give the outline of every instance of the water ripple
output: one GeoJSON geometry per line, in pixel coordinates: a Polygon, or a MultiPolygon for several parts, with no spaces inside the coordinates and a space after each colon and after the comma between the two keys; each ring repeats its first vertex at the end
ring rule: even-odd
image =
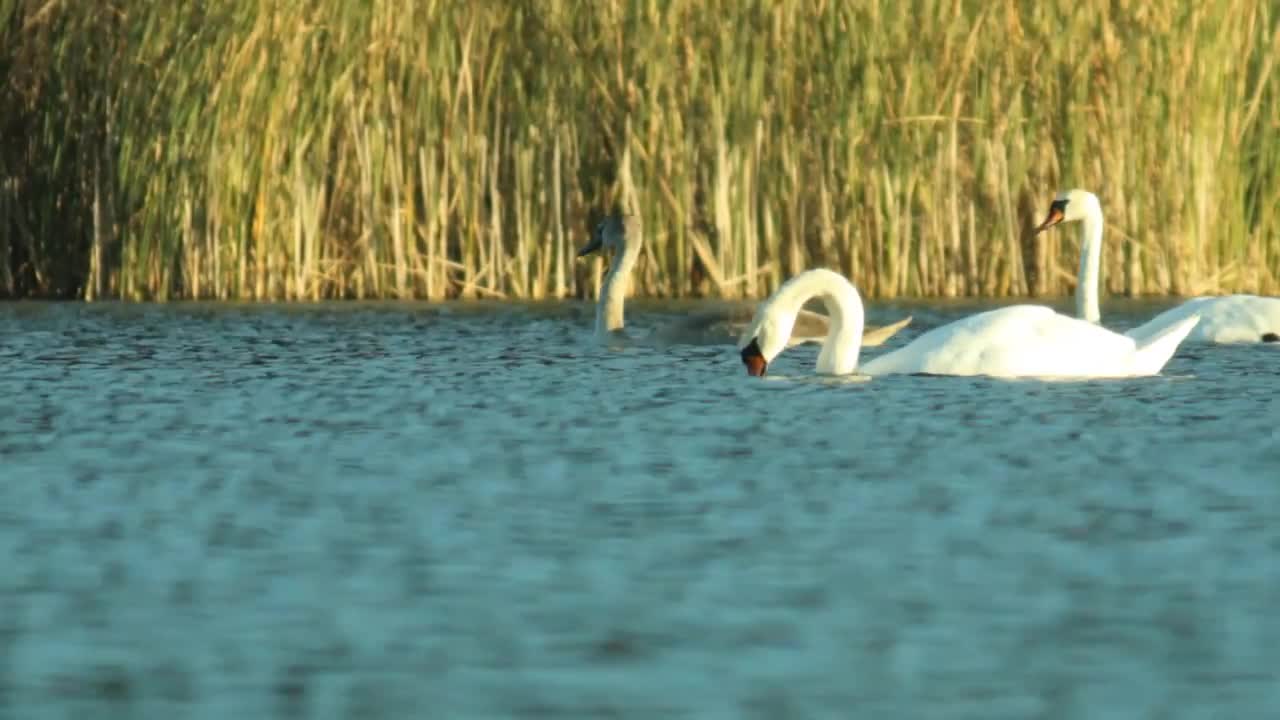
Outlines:
{"type": "MultiPolygon", "coordinates": [[[[344,305],[263,307],[16,304],[0,307],[0,473],[0,714],[29,717],[122,713],[142,717],[407,717],[429,702],[451,717],[1262,717],[1280,704],[1280,579],[1273,556],[1280,550],[1280,439],[1274,347],[1184,347],[1159,378],[1073,383],[918,377],[814,378],[811,346],[785,352],[764,381],[745,377],[733,347],[602,347],[590,342],[591,308],[576,304],[515,306],[344,305]]],[[[918,318],[893,345],[971,308],[877,307],[882,322],[912,311],[918,318]]],[[[664,317],[661,305],[633,314],[637,335],[664,317]]],[[[1127,328],[1156,309],[1108,314],[1108,325],[1127,328]]]]}

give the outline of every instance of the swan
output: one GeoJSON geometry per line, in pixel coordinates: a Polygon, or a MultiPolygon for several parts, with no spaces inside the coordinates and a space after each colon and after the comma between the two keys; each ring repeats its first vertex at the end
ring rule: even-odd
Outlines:
{"type": "Polygon", "coordinates": [[[903,347],[877,357],[858,367],[864,308],[858,291],[844,276],[828,269],[812,269],[792,277],[758,307],[751,324],[739,338],[740,355],[749,375],[763,376],[772,360],[785,349],[798,310],[809,298],[820,298],[833,321],[815,364],[819,374],[845,375],[860,370],[864,375],[919,374],[971,376],[1061,378],[1099,378],[1132,377],[1158,374],[1199,319],[1194,314],[1142,343],[1089,322],[1059,314],[1046,306],[1018,305],[982,312],[930,330],[903,347]]]}
{"type": "MultiPolygon", "coordinates": [[[[1194,314],[1200,315],[1201,321],[1187,337],[1187,342],[1219,343],[1280,342],[1280,298],[1241,294],[1224,296],[1207,296],[1195,298],[1157,315],[1147,322],[1123,333],[1137,340],[1142,340],[1194,314]]],[[[1100,323],[1098,300],[1099,268],[1103,229],[1103,217],[1100,202],[1094,193],[1081,189],[1072,189],[1058,193],[1051,205],[1045,220],[1034,230],[1038,234],[1058,224],[1079,221],[1081,225],[1081,257],[1075,296],[1077,316],[1090,322],[1100,323]]]]}
{"type": "MultiPolygon", "coordinates": [[[[596,309],[595,332],[599,335],[607,335],[624,327],[624,306],[627,280],[639,257],[643,240],[639,219],[636,215],[614,214],[606,217],[597,224],[588,243],[578,251],[578,258],[607,249],[614,251],[614,259],[602,284],[596,309]]],[[[750,320],[753,308],[749,305],[744,306],[698,311],[666,325],[655,332],[655,339],[672,344],[731,344],[750,320]]],[[[828,317],[818,313],[800,309],[789,346],[812,342],[820,342],[826,337],[829,327],[828,317]]],[[[861,340],[864,347],[878,347],[912,321],[912,315],[887,326],[867,328],[861,340]]]]}

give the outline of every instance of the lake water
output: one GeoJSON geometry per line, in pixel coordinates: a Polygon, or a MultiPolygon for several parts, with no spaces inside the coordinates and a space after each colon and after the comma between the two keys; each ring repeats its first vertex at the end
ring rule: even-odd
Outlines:
{"type": "MultiPolygon", "coordinates": [[[[325,305],[293,307],[0,304],[0,718],[796,718],[1268,718],[1280,705],[1280,347],[1183,346],[1159,378],[1065,383],[907,376],[863,380],[814,378],[815,347],[787,350],[763,379],[746,377],[734,347],[608,348],[590,342],[591,307],[577,303],[533,306],[325,305]]],[[[873,304],[872,323],[916,315],[889,347],[982,305],[873,304]]],[[[1164,306],[1108,301],[1106,325],[1126,329],[1164,306]]],[[[628,319],[642,333],[674,307],[639,304],[628,319]]]]}

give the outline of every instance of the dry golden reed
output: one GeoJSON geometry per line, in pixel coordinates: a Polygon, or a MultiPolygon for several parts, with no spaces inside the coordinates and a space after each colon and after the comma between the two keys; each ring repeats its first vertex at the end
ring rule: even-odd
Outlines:
{"type": "Polygon", "coordinates": [[[846,273],[872,297],[1057,294],[1071,291],[1078,249],[1074,229],[1037,238],[1028,233],[1058,189],[1077,185],[1099,193],[1108,219],[1102,278],[1109,293],[1154,294],[1280,290],[1280,113],[1275,65],[1280,46],[1280,11],[1272,0],[1213,0],[1184,4],[1136,0],[778,0],[431,1],[274,0],[116,3],[0,0],[0,294],[124,299],[535,298],[591,295],[600,260],[578,261],[573,254],[600,213],[620,207],[642,214],[649,242],[632,289],[640,295],[758,297],[804,267],[827,266],[846,273]]]}

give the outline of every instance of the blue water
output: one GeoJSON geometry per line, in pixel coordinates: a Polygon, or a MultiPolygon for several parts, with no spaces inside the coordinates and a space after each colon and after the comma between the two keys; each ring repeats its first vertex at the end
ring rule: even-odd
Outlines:
{"type": "MultiPolygon", "coordinates": [[[[1159,378],[1069,383],[928,377],[816,379],[813,346],[787,350],[761,379],[746,377],[734,347],[601,347],[591,342],[588,305],[153,306],[3,304],[0,316],[0,718],[462,717],[489,718],[1265,718],[1280,709],[1280,347],[1183,346],[1159,378]]],[[[874,304],[872,323],[916,316],[888,347],[983,306],[874,304]]],[[[1108,301],[1106,325],[1122,330],[1164,307],[1108,301]]],[[[677,309],[644,303],[628,310],[640,336],[677,309]]]]}

